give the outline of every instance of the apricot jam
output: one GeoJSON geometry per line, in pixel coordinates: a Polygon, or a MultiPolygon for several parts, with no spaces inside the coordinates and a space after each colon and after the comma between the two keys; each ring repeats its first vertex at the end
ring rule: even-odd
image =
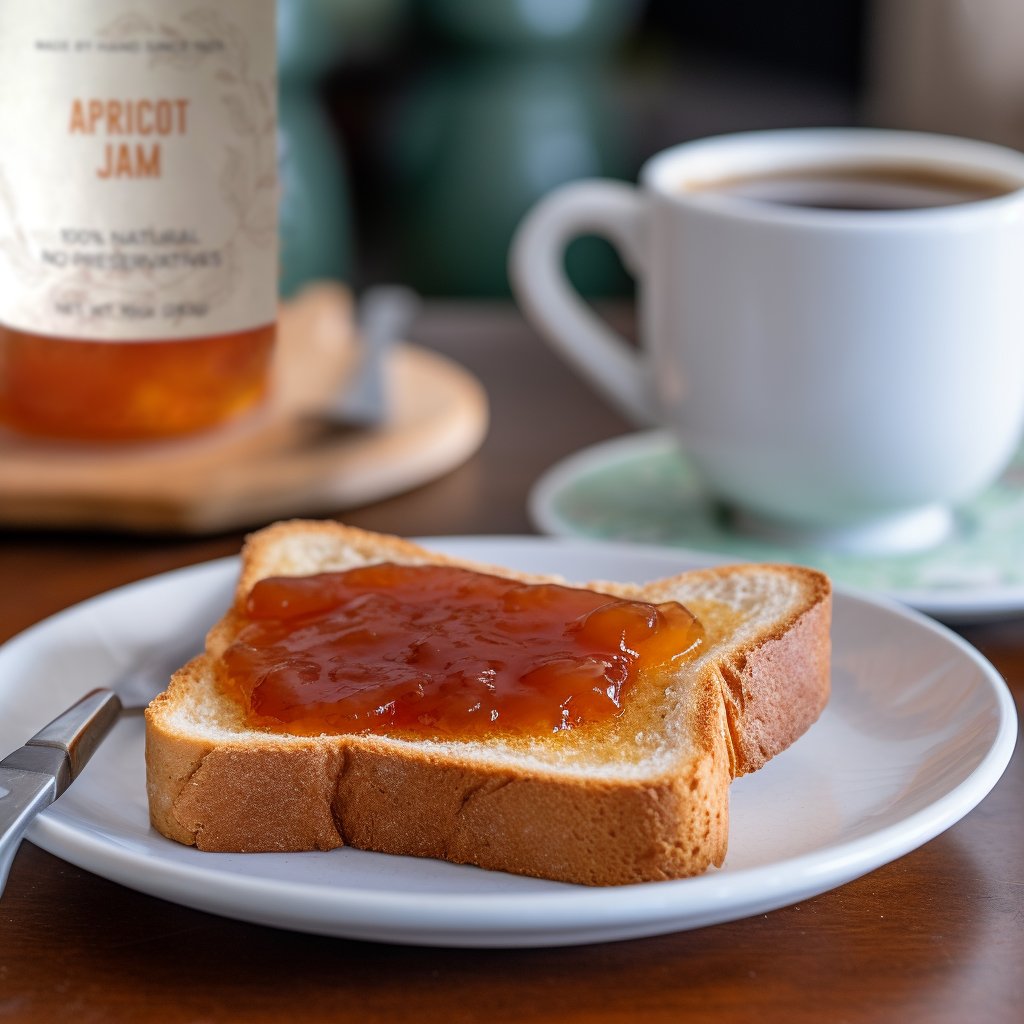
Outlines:
{"type": "Polygon", "coordinates": [[[162,438],[189,434],[224,423],[257,404],[266,392],[276,327],[271,324],[251,330],[202,338],[161,341],[91,341],[30,334],[0,325],[0,422],[20,432],[42,436],[82,440],[124,441],[162,438]]]}
{"type": "Polygon", "coordinates": [[[244,707],[250,725],[295,734],[366,732],[447,739],[500,734],[539,735],[605,721],[620,714],[629,692],[643,673],[667,667],[696,651],[703,634],[699,622],[676,602],[656,605],[559,585],[532,585],[456,567],[383,563],[335,573],[262,579],[250,591],[239,634],[225,652],[220,669],[221,686],[244,707]]]}

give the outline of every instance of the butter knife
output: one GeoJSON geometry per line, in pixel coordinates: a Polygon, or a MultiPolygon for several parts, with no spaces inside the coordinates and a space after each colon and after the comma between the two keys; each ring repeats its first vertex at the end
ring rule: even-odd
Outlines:
{"type": "Polygon", "coordinates": [[[13,859],[24,833],[37,815],[57,799],[79,775],[120,714],[121,702],[111,689],[98,689],[89,693],[37,733],[22,746],[0,761],[0,895],[2,895],[13,859]]]}
{"type": "Polygon", "coordinates": [[[322,417],[326,422],[348,427],[375,427],[387,420],[389,411],[386,383],[386,365],[389,354],[397,342],[406,340],[407,332],[419,309],[420,303],[418,295],[410,289],[399,285],[379,285],[367,290],[359,305],[359,332],[361,339],[360,358],[352,377],[346,382],[343,390],[323,412],[322,417]]]}

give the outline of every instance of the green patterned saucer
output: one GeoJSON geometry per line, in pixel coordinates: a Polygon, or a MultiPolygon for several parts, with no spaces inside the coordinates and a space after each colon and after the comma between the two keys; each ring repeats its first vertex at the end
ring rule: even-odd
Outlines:
{"type": "Polygon", "coordinates": [[[591,447],[558,463],[537,482],[530,497],[530,514],[539,529],[551,535],[622,541],[682,548],[697,555],[749,561],[785,561],[816,566],[838,583],[889,596],[944,620],[963,622],[1024,614],[1024,448],[1000,481],[970,503],[958,509],[956,530],[945,542],[924,551],[884,555],[849,554],[766,540],[733,532],[702,489],[695,470],[668,434],[657,431],[633,434],[591,447]]]}

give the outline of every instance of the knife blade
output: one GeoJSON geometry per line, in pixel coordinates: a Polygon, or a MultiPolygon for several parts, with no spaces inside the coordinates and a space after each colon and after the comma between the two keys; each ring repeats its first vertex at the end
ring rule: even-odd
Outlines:
{"type": "Polygon", "coordinates": [[[79,775],[120,714],[121,702],[115,693],[107,688],[90,692],[38,732],[21,747],[0,760],[0,895],[2,895],[14,856],[27,829],[36,816],[58,798],[79,775]]]}

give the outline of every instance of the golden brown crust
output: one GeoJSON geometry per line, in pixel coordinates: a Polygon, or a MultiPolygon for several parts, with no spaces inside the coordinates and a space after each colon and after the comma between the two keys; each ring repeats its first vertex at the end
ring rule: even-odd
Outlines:
{"type": "Polygon", "coordinates": [[[166,726],[158,704],[147,716],[147,762],[153,826],[172,839],[213,852],[296,851],[350,846],[389,853],[432,857],[568,882],[610,885],[684,877],[721,864],[727,848],[729,763],[725,730],[712,684],[694,710],[707,743],[691,752],[683,771],[633,784],[603,778],[560,776],[439,756],[413,748],[398,750],[371,737],[339,736],[288,741],[269,737],[264,743],[216,743],[180,736],[166,726]]]}
{"type": "MultiPolygon", "coordinates": [[[[147,713],[147,769],[152,823],[165,836],[210,851],[329,849],[342,844],[386,852],[431,857],[570,882],[604,885],[684,877],[723,863],[728,835],[728,785],[734,775],[753,770],[799,736],[819,714],[828,693],[829,586],[820,574],[788,567],[769,567],[803,589],[790,614],[728,651],[728,658],[709,658],[687,676],[685,694],[673,698],[676,735],[686,738],[672,764],[649,774],[582,771],[461,755],[458,750],[365,736],[296,737],[242,732],[233,740],[174,724],[171,711],[211,673],[210,661],[235,634],[233,611],[209,632],[208,653],[185,667],[147,713]]],[[[308,549],[345,550],[361,560],[447,561],[410,543],[330,523],[280,523],[247,540],[235,608],[266,571],[305,573],[332,567],[332,558],[308,549]],[[295,541],[300,549],[294,558],[281,548],[295,541]]],[[[725,609],[708,600],[701,609],[713,638],[731,629],[725,609]]],[[[705,570],[707,584],[730,581],[747,570],[735,568],[705,570]]],[[[670,579],[647,589],[656,601],[675,583],[670,579]]],[[[635,593],[639,588],[602,585],[601,589],[635,593]]]]}
{"type": "Polygon", "coordinates": [[[510,767],[462,765],[455,769],[446,761],[423,757],[393,758],[354,745],[338,783],[334,805],[344,842],[359,848],[436,858],[564,881],[592,884],[618,884],[675,877],[702,872],[710,862],[719,864],[725,852],[727,761],[710,754],[697,759],[689,778],[697,783],[698,800],[690,782],[669,776],[638,786],[625,786],[608,780],[531,775],[510,767]]]}
{"type": "MultiPolygon", "coordinates": [[[[732,748],[734,778],[755,771],[794,742],[818,719],[827,702],[830,690],[831,634],[831,585],[827,577],[815,570],[789,565],[760,564],[756,570],[761,573],[776,572],[801,581],[804,598],[788,615],[777,618],[769,631],[762,631],[753,639],[735,647],[717,665],[732,748]]],[[[691,572],[691,580],[736,571],[735,565],[691,572]]],[[[698,607],[693,608],[703,620],[712,617],[698,607]]],[[[671,581],[663,581],[656,586],[671,589],[671,581]]],[[[719,623],[718,629],[728,628],[727,623],[719,623]]]]}
{"type": "Polygon", "coordinates": [[[829,698],[831,600],[825,595],[770,639],[722,664],[723,698],[735,755],[734,776],[757,770],[801,736],[819,717],[829,698]]]}

